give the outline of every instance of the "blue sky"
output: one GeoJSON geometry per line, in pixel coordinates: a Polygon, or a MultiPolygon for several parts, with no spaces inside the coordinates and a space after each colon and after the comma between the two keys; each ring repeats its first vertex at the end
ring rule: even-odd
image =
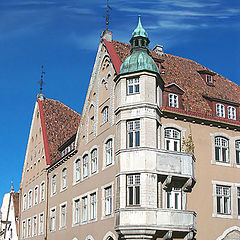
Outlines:
{"type": "MultiPolygon", "coordinates": [[[[44,91],[45,97],[56,99],[61,101],[75,110],[81,113],[101,33],[105,26],[106,1],[96,0],[84,1],[80,0],[0,0],[0,82],[1,94],[0,143],[1,149],[0,162],[0,204],[4,193],[10,191],[12,179],[14,183],[15,190],[19,189],[20,180],[34,105],[39,88],[41,65],[44,65],[46,73],[44,91]]],[[[111,10],[110,28],[113,32],[113,39],[128,42],[137,23],[137,16],[141,13],[143,25],[147,31],[151,41],[150,48],[152,48],[157,44],[164,45],[164,52],[192,59],[202,64],[235,82],[240,84],[240,2],[236,0],[145,0],[110,0],[111,10]]]]}

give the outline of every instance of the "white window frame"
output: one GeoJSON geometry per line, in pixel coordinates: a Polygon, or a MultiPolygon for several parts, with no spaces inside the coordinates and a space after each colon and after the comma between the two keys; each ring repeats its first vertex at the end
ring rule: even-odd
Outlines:
{"type": "Polygon", "coordinates": [[[229,152],[229,139],[228,139],[225,137],[220,136],[216,136],[214,139],[215,157],[215,161],[218,162],[225,163],[229,164],[230,163],[229,152]],[[219,158],[218,160],[217,158],[217,154],[219,158]],[[224,157],[225,155],[225,159],[224,161],[224,157]]]}
{"type": "Polygon", "coordinates": [[[232,106],[228,106],[227,108],[228,114],[228,119],[236,120],[236,108],[232,106]]]}
{"type": "Polygon", "coordinates": [[[32,206],[32,190],[29,190],[28,195],[28,208],[31,208],[32,206]]]}
{"type": "Polygon", "coordinates": [[[43,235],[44,233],[44,212],[43,212],[39,214],[39,235],[43,235]]]}
{"type": "Polygon", "coordinates": [[[35,186],[34,191],[34,205],[37,205],[38,204],[39,192],[39,187],[37,186],[35,186]]]}
{"type": "Polygon", "coordinates": [[[81,159],[79,158],[77,158],[74,163],[74,183],[77,183],[81,181],[81,159]]]}
{"type": "Polygon", "coordinates": [[[107,121],[108,123],[109,115],[109,107],[107,106],[105,106],[102,111],[102,124],[106,123],[107,121]]]}
{"type": "Polygon", "coordinates": [[[114,215],[114,193],[115,189],[114,186],[114,182],[113,182],[106,184],[101,187],[102,201],[102,214],[101,218],[102,220],[113,217],[114,215]],[[112,189],[112,213],[108,215],[106,215],[106,200],[105,189],[109,188],[110,186],[112,189]]]}
{"type": "Polygon", "coordinates": [[[175,151],[180,152],[181,150],[181,131],[177,129],[168,127],[164,129],[164,135],[165,149],[169,151],[175,151]]]}
{"type": "Polygon", "coordinates": [[[57,191],[57,174],[54,174],[51,178],[51,195],[55,195],[57,191]]]}
{"type": "Polygon", "coordinates": [[[22,238],[25,239],[26,237],[26,220],[22,221],[22,238]]]}
{"type": "Polygon", "coordinates": [[[89,198],[90,200],[90,220],[93,221],[91,220],[96,220],[97,216],[97,192],[92,192],[94,193],[91,193],[89,198]]]}
{"type": "Polygon", "coordinates": [[[141,204],[141,174],[130,174],[126,176],[127,178],[127,206],[140,206],[141,204]],[[130,200],[130,199],[132,199],[131,203],[130,200]]]}
{"type": "Polygon", "coordinates": [[[45,181],[43,181],[42,183],[41,181],[40,188],[40,202],[43,202],[45,199],[45,181]]]}
{"type": "Polygon", "coordinates": [[[182,196],[183,196],[181,188],[173,187],[171,191],[166,191],[166,208],[171,209],[178,210],[182,210],[182,196]]]}
{"type": "Polygon", "coordinates": [[[179,108],[179,104],[178,95],[171,93],[168,94],[169,107],[178,108],[179,108]]]}
{"type": "Polygon", "coordinates": [[[60,204],[59,207],[59,213],[60,211],[59,217],[60,215],[59,222],[59,230],[64,229],[66,228],[67,224],[67,202],[64,202],[60,204]]]}
{"type": "Polygon", "coordinates": [[[27,195],[26,192],[23,196],[23,211],[27,209],[27,195]]]}
{"type": "Polygon", "coordinates": [[[36,214],[33,218],[32,227],[32,234],[33,238],[35,236],[37,236],[37,216],[36,214]]]}
{"type": "Polygon", "coordinates": [[[57,217],[56,211],[56,207],[52,207],[51,209],[50,207],[50,211],[49,222],[50,220],[49,226],[50,232],[52,232],[56,231],[56,215],[57,217]]]}
{"type": "Polygon", "coordinates": [[[82,160],[83,158],[83,178],[87,178],[89,175],[89,154],[84,154],[82,160]]]}
{"type": "Polygon", "coordinates": [[[86,223],[88,219],[88,195],[86,195],[81,198],[82,206],[82,223],[86,223]]]}
{"type": "Polygon", "coordinates": [[[104,188],[104,198],[105,212],[105,216],[111,216],[113,213],[113,190],[112,185],[109,186],[104,188]]]}
{"type": "Polygon", "coordinates": [[[113,162],[113,139],[111,138],[107,140],[105,144],[106,161],[106,166],[108,166],[112,164],[113,162]]]}
{"type": "Polygon", "coordinates": [[[240,140],[236,140],[235,143],[235,147],[236,151],[235,149],[236,159],[236,164],[239,165],[240,165],[240,140]]]}
{"type": "Polygon", "coordinates": [[[206,82],[209,84],[213,84],[213,76],[208,74],[206,76],[206,82]]]}
{"type": "Polygon", "coordinates": [[[238,186],[237,189],[237,214],[239,218],[240,216],[240,186],[238,186]]]}
{"type": "Polygon", "coordinates": [[[220,185],[216,185],[216,189],[217,209],[217,214],[227,215],[231,215],[231,186],[220,185]],[[218,200],[220,200],[219,205],[220,203],[220,209],[218,212],[218,200]],[[227,199],[227,203],[226,201],[227,199]]]}
{"type": "Polygon", "coordinates": [[[61,189],[62,191],[66,189],[67,187],[67,169],[68,168],[64,167],[61,172],[61,189]]]}
{"type": "Polygon", "coordinates": [[[91,174],[93,174],[97,172],[98,170],[98,150],[99,149],[95,148],[91,151],[91,174]]]}
{"type": "Polygon", "coordinates": [[[217,103],[216,106],[216,116],[218,117],[225,118],[225,106],[223,104],[217,103]]]}
{"type": "Polygon", "coordinates": [[[27,237],[30,238],[31,236],[31,218],[28,218],[27,221],[27,237]]]}
{"type": "Polygon", "coordinates": [[[127,79],[127,95],[132,95],[141,93],[140,92],[140,81],[139,77],[133,77],[135,78],[131,78],[127,79]]]}
{"type": "Polygon", "coordinates": [[[140,147],[141,143],[140,138],[141,134],[140,136],[141,127],[140,123],[140,119],[134,119],[136,120],[131,120],[127,121],[127,140],[128,138],[127,144],[128,148],[140,147]]]}
{"type": "Polygon", "coordinates": [[[73,220],[73,226],[78,225],[80,224],[81,220],[81,201],[80,197],[76,197],[78,198],[74,198],[73,201],[73,217],[72,222],[73,220]]]}

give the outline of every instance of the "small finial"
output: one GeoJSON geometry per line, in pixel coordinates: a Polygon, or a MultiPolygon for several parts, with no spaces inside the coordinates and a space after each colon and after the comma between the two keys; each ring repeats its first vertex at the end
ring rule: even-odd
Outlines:
{"type": "Polygon", "coordinates": [[[40,93],[42,93],[43,85],[43,76],[47,73],[43,71],[43,65],[41,67],[42,69],[41,73],[40,86],[40,93]]]}
{"type": "Polygon", "coordinates": [[[112,9],[109,4],[109,0],[107,0],[107,5],[106,18],[106,30],[108,30],[109,22],[110,17],[109,10],[113,10],[112,9]]]}
{"type": "Polygon", "coordinates": [[[14,192],[13,180],[12,182],[11,180],[11,192],[14,192]]]}

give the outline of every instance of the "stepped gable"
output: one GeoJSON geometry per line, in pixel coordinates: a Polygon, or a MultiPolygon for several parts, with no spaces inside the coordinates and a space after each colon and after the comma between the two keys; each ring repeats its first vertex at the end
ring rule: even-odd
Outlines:
{"type": "MultiPolygon", "coordinates": [[[[205,115],[209,116],[213,116],[212,111],[207,101],[202,95],[208,96],[212,98],[218,98],[235,102],[240,103],[240,86],[232,82],[226,78],[216,73],[214,77],[214,86],[208,86],[203,79],[198,71],[201,70],[207,70],[212,71],[205,67],[191,60],[179,57],[164,53],[162,56],[157,55],[155,52],[150,50],[150,53],[155,61],[159,61],[161,66],[160,71],[165,73],[160,75],[164,81],[166,86],[171,83],[175,83],[184,90],[183,98],[183,102],[184,110],[188,112],[196,113],[205,115]]],[[[115,48],[121,62],[123,62],[130,54],[131,45],[117,41],[113,40],[112,43],[115,48]]]]}
{"type": "Polygon", "coordinates": [[[56,100],[48,99],[43,99],[43,111],[44,121],[46,129],[48,143],[49,149],[50,161],[50,165],[51,165],[58,161],[60,157],[60,153],[58,151],[58,147],[62,145],[66,141],[77,132],[81,116],[81,115],[62,103],[56,100]]]}

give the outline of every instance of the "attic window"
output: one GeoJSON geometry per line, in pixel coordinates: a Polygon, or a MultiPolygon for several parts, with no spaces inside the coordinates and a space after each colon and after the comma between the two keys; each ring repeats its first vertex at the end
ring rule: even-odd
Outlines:
{"type": "Polygon", "coordinates": [[[178,99],[178,95],[170,93],[169,96],[169,107],[179,108],[178,99]]]}
{"type": "Polygon", "coordinates": [[[213,76],[211,75],[206,75],[206,80],[207,84],[213,84],[213,76]]]}
{"type": "Polygon", "coordinates": [[[75,148],[75,142],[72,142],[71,144],[64,149],[61,153],[61,155],[62,157],[66,155],[70,152],[75,148]]]}

